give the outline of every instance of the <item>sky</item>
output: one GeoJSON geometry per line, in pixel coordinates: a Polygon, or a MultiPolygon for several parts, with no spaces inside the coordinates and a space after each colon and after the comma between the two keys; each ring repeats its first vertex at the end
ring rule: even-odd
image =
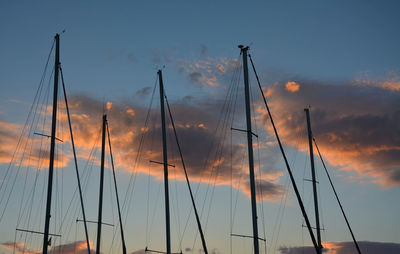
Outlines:
{"type": "MultiPolygon", "coordinates": [[[[128,253],[144,253],[144,248],[165,251],[163,168],[148,160],[162,161],[159,90],[156,70],[162,69],[165,92],[170,106],[210,253],[252,253],[252,238],[232,237],[231,234],[252,235],[246,136],[233,129],[246,129],[242,64],[238,44],[248,45],[266,97],[311,222],[315,226],[311,184],[308,180],[311,176],[304,108],[310,107],[313,133],[363,253],[400,253],[400,247],[400,165],[400,62],[399,3],[395,1],[235,1],[55,1],[0,1],[0,86],[0,253],[41,253],[42,235],[19,232],[16,228],[42,232],[47,178],[49,139],[32,133],[50,134],[54,34],[60,33],[60,59],[66,86],[88,220],[97,221],[97,215],[102,113],[107,113],[127,244],[128,253]],[[49,55],[49,66],[45,67],[49,55]]],[[[260,241],[260,253],[313,253],[312,244],[304,222],[253,73],[250,71],[254,142],[259,233],[266,241],[260,241]]],[[[63,235],[52,239],[51,253],[87,253],[82,223],[75,220],[82,218],[65,106],[60,89],[57,135],[62,141],[57,143],[55,181],[50,232],[63,235]]],[[[169,164],[171,211],[172,252],[201,253],[202,248],[169,116],[167,132],[169,164]]],[[[327,253],[357,253],[319,158],[315,154],[323,245],[327,253]]],[[[106,157],[104,222],[115,225],[103,227],[102,253],[121,253],[118,221],[110,158],[106,157]]],[[[96,244],[96,225],[89,223],[89,235],[92,251],[96,244]]]]}

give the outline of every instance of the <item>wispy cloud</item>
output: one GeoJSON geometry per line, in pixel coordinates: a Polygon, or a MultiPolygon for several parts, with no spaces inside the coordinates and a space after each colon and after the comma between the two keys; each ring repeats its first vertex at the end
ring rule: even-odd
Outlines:
{"type": "Polygon", "coordinates": [[[354,84],[362,86],[367,86],[378,87],[384,89],[390,90],[391,91],[395,91],[399,92],[400,90],[400,77],[398,72],[394,71],[389,71],[385,77],[378,79],[371,78],[371,76],[370,72],[364,72],[362,73],[355,79],[354,84]]]}
{"type": "Polygon", "coordinates": [[[224,74],[229,73],[238,65],[238,59],[229,59],[225,57],[211,58],[213,57],[207,57],[199,60],[188,60],[182,59],[178,60],[177,66],[181,72],[187,74],[187,79],[192,83],[196,85],[203,86],[209,86],[213,87],[221,85],[222,77],[224,74]]]}

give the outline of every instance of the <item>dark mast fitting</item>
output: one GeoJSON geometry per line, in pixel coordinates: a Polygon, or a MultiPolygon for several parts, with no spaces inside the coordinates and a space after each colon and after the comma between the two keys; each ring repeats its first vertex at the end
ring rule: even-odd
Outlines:
{"type": "Polygon", "coordinates": [[[160,93],[160,103],[161,113],[162,131],[163,155],[164,175],[164,179],[165,201],[165,205],[166,227],[166,252],[167,254],[171,254],[170,233],[170,222],[169,199],[168,176],[168,166],[167,153],[166,132],[165,121],[164,98],[164,91],[162,75],[162,71],[158,70],[159,81],[160,93]]]}
{"type": "Polygon", "coordinates": [[[59,69],[60,62],[59,59],[59,48],[60,44],[59,39],[59,34],[55,34],[56,48],[55,54],[54,77],[54,84],[53,99],[52,120],[51,137],[50,152],[49,167],[48,184],[47,197],[46,208],[45,223],[43,244],[42,253],[47,254],[48,250],[49,240],[48,238],[49,234],[50,215],[51,209],[52,189],[53,177],[54,165],[55,143],[56,128],[57,106],[58,89],[59,69]]]}
{"type": "Polygon", "coordinates": [[[315,168],[314,161],[313,146],[312,142],[313,138],[311,129],[310,114],[309,110],[310,109],[306,108],[304,110],[306,114],[307,122],[308,137],[309,145],[309,150],[311,166],[312,178],[313,191],[314,201],[315,214],[316,222],[317,240],[319,252],[319,254],[323,253],[322,252],[321,238],[320,231],[319,211],[318,206],[318,200],[316,183],[315,168]]]}
{"type": "Polygon", "coordinates": [[[98,222],[97,233],[97,237],[96,254],[100,254],[101,240],[101,234],[102,218],[102,214],[103,194],[104,172],[104,167],[105,147],[105,141],[106,129],[107,115],[105,114],[103,115],[102,132],[102,141],[101,162],[100,183],[99,201],[98,218],[97,224],[98,222]]]}
{"type": "Polygon", "coordinates": [[[250,183],[251,197],[252,217],[253,231],[254,253],[257,254],[259,253],[259,243],[257,218],[256,199],[255,183],[254,168],[253,148],[252,135],[253,135],[251,127],[251,117],[249,87],[248,76],[247,53],[249,47],[245,47],[242,45],[237,46],[241,49],[241,53],[243,57],[244,81],[245,94],[246,112],[247,135],[248,143],[249,172],[250,183]]]}

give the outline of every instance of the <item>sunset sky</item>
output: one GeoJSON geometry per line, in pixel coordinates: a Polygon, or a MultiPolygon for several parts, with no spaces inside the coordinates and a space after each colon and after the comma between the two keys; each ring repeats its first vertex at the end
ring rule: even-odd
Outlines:
{"type": "MultiPolygon", "coordinates": [[[[32,133],[50,134],[52,87],[53,50],[42,84],[41,79],[56,33],[61,33],[60,56],[68,97],[88,220],[97,221],[101,118],[104,111],[108,115],[128,252],[134,254],[144,253],[144,247],[165,252],[163,168],[148,160],[162,161],[159,97],[157,70],[162,68],[165,90],[173,115],[210,253],[253,253],[252,239],[233,237],[229,234],[252,235],[248,175],[247,142],[245,134],[230,128],[245,129],[244,93],[239,44],[248,45],[297,183],[313,227],[315,223],[310,179],[311,175],[304,108],[310,107],[313,132],[363,253],[400,253],[400,22],[399,1],[223,1],[40,1],[0,1],[0,253],[41,253],[42,235],[18,232],[16,228],[42,232],[47,178],[49,139],[32,133]]],[[[280,152],[253,73],[250,71],[253,123],[256,172],[259,232],[266,242],[260,241],[260,253],[298,254],[314,252],[280,152]]],[[[56,170],[50,231],[63,237],[53,237],[51,253],[87,253],[81,218],[74,164],[63,98],[59,89],[58,137],[64,142],[57,142],[56,170]]],[[[177,148],[168,117],[168,142],[170,170],[171,222],[172,252],[201,253],[202,249],[177,148]]],[[[320,161],[315,155],[321,216],[323,245],[328,254],[357,253],[320,161]]],[[[103,221],[115,226],[103,226],[102,253],[121,253],[118,220],[108,155],[106,165],[103,221]]],[[[96,224],[89,224],[89,234],[92,250],[96,245],[96,224]]]]}

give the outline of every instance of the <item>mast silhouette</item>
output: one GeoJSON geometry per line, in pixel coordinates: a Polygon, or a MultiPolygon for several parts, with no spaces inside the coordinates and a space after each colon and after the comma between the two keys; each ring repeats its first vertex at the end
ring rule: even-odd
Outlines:
{"type": "Polygon", "coordinates": [[[101,237],[102,217],[103,195],[104,174],[104,167],[105,147],[105,141],[106,129],[107,115],[105,114],[103,115],[102,132],[102,142],[101,161],[100,182],[99,203],[97,227],[97,237],[96,254],[100,254],[101,241],[101,237]]]}
{"type": "Polygon", "coordinates": [[[164,91],[162,75],[162,71],[158,70],[159,81],[160,93],[160,102],[161,114],[162,132],[163,154],[164,176],[164,181],[165,203],[165,208],[166,230],[166,252],[167,254],[171,254],[170,233],[170,222],[169,199],[168,176],[168,165],[167,152],[166,133],[165,120],[164,97],[164,91]]]}
{"type": "Polygon", "coordinates": [[[248,147],[249,169],[250,186],[251,194],[252,221],[253,227],[253,235],[254,253],[257,254],[259,253],[259,243],[257,218],[256,199],[255,181],[254,170],[254,160],[253,149],[252,134],[253,136],[251,125],[251,117],[250,102],[249,87],[248,76],[247,53],[249,47],[244,47],[243,45],[239,45],[243,59],[244,81],[245,94],[246,112],[247,137],[248,141],[248,147]]]}
{"type": "Polygon", "coordinates": [[[42,253],[47,254],[48,250],[49,241],[48,236],[49,238],[49,229],[51,213],[52,190],[53,178],[54,166],[55,144],[56,127],[57,107],[58,91],[59,71],[59,67],[60,63],[59,58],[59,48],[60,44],[59,39],[59,35],[58,32],[55,36],[56,46],[55,56],[54,75],[54,82],[53,99],[52,120],[51,137],[50,152],[49,165],[48,184],[47,197],[46,208],[45,223],[43,243],[42,253]]]}
{"type": "Polygon", "coordinates": [[[316,182],[317,184],[315,173],[314,157],[313,150],[313,146],[312,142],[313,138],[311,129],[311,125],[309,108],[305,108],[304,110],[306,114],[307,122],[308,137],[309,145],[309,150],[311,166],[312,180],[313,189],[314,203],[315,212],[316,224],[317,237],[318,249],[318,253],[321,254],[322,252],[321,238],[320,231],[319,211],[318,204],[318,200],[316,182]]]}

